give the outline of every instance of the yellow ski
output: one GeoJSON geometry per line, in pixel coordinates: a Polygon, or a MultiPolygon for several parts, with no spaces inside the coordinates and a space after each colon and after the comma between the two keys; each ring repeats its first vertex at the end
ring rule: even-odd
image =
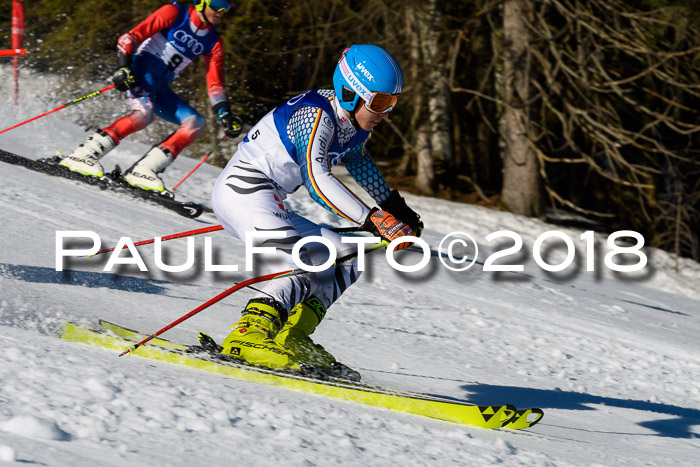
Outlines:
{"type": "MultiPolygon", "coordinates": [[[[139,348],[134,354],[136,356],[184,366],[253,382],[321,395],[334,398],[452,422],[487,428],[497,428],[504,427],[520,429],[532,426],[543,417],[540,409],[530,409],[519,411],[511,405],[492,405],[488,406],[474,405],[459,401],[434,397],[421,394],[389,391],[360,384],[319,380],[293,374],[242,365],[225,361],[217,361],[199,357],[195,354],[186,352],[189,347],[163,339],[155,338],[147,345],[139,348]]],[[[102,331],[93,331],[72,323],[65,324],[61,335],[63,339],[109,350],[121,351],[127,346],[143,338],[145,334],[130,330],[101,320],[102,331]]]]}

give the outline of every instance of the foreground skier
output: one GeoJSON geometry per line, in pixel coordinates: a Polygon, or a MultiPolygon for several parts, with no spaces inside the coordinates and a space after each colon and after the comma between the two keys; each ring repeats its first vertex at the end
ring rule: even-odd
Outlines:
{"type": "MultiPolygon", "coordinates": [[[[402,72],[397,62],[386,50],[374,45],[354,45],[343,52],[334,74],[334,90],[313,90],[292,98],[263,117],[249,132],[216,182],[212,197],[213,210],[226,231],[245,242],[247,232],[269,232],[271,237],[261,244],[266,247],[276,246],[278,254],[269,256],[260,268],[266,273],[296,268],[291,255],[295,243],[305,236],[322,236],[334,244],[339,257],[353,253],[357,246],[341,243],[340,236],[284,209],[285,196],[304,185],[312,199],[326,209],[389,241],[407,235],[419,236],[423,227],[419,217],[396,191],[392,192],[364,148],[373,128],[381,122],[395,106],[403,84],[402,72]],[[380,207],[369,208],[331,174],[331,166],[343,163],[352,176],[380,207]]],[[[269,367],[298,369],[301,362],[320,368],[336,366],[336,359],[322,347],[313,343],[309,337],[324,317],[328,308],[360,276],[354,259],[317,273],[310,273],[271,281],[246,306],[241,317],[223,344],[223,353],[241,358],[250,363],[269,367]]],[[[327,257],[327,248],[301,250],[300,256],[305,264],[323,264],[327,257]]]]}
{"type": "Polygon", "coordinates": [[[228,137],[237,137],[241,129],[240,120],[231,113],[224,84],[224,45],[214,26],[221,21],[230,4],[223,0],[195,0],[196,7],[175,3],[161,7],[136,27],[118,39],[118,70],[112,78],[117,90],[126,91],[133,112],[93,134],[71,154],[64,158],[60,164],[75,172],[98,177],[103,177],[103,168],[99,160],[129,135],[143,129],[153,121],[156,115],[170,122],[178,124],[179,128],[162,142],[156,145],[125,173],[124,180],[132,186],[159,192],[166,190],[159,175],[170,165],[180,152],[193,143],[205,127],[205,119],[169,88],[170,83],[192,60],[201,55],[205,58],[208,90],[210,102],[228,137]]]}

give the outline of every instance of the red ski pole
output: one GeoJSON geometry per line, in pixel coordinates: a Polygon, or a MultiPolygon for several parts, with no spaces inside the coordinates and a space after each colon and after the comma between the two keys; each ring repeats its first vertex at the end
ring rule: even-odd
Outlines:
{"type": "Polygon", "coordinates": [[[126,348],[119,356],[133,353],[136,349],[170,329],[230,295],[239,290],[253,284],[282,277],[292,276],[307,272],[300,269],[295,269],[256,277],[247,280],[235,285],[206,302],[158,331],[139,342],[126,348]]]}
{"type": "Polygon", "coordinates": [[[78,103],[82,101],[98,95],[109,90],[113,89],[116,85],[111,85],[102,89],[91,93],[76,99],[61,106],[25,121],[8,128],[0,131],[0,134],[13,129],[30,122],[67,107],[78,103]]]}
{"type": "MultiPolygon", "coordinates": [[[[165,241],[180,238],[218,231],[223,230],[222,225],[212,226],[168,235],[161,237],[161,241],[165,241]]],[[[332,231],[339,234],[348,234],[361,232],[360,227],[343,227],[339,228],[335,228],[329,229],[332,231]]],[[[134,243],[133,246],[139,246],[155,243],[155,238],[145,240],[134,243]]],[[[87,257],[91,258],[97,255],[114,251],[116,247],[115,248],[103,249],[87,257]]],[[[124,245],[121,249],[127,249],[128,245],[124,245]]]]}
{"type": "MultiPolygon", "coordinates": [[[[161,237],[161,241],[165,241],[173,239],[181,238],[200,234],[222,230],[224,229],[221,225],[217,225],[204,228],[192,230],[184,232],[168,235],[161,237]]],[[[153,243],[155,242],[155,238],[147,240],[141,241],[134,243],[134,246],[139,246],[153,243]]],[[[110,252],[115,250],[117,248],[111,248],[105,249],[99,251],[94,254],[89,256],[91,258],[97,255],[110,252]]],[[[122,249],[126,249],[128,245],[124,245],[122,249]]]]}
{"type": "MultiPolygon", "coordinates": [[[[126,348],[119,356],[123,356],[127,354],[132,354],[136,349],[170,329],[234,293],[239,290],[257,283],[284,277],[288,277],[308,273],[303,269],[293,269],[290,270],[264,275],[249,279],[235,285],[214,297],[156,332],[137,343],[126,348]]],[[[357,258],[358,253],[356,252],[343,257],[336,260],[335,265],[357,258]]],[[[387,246],[389,242],[385,240],[366,248],[367,251],[373,251],[387,246]]]]}
{"type": "Polygon", "coordinates": [[[203,164],[206,160],[219,146],[226,138],[227,138],[225,134],[217,143],[199,162],[185,177],[172,188],[174,191],[181,184],[193,173],[203,164]]]}

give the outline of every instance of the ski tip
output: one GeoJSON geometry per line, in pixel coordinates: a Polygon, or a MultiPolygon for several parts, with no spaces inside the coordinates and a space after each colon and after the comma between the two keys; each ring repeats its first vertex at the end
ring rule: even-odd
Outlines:
{"type": "Polygon", "coordinates": [[[520,429],[529,428],[540,422],[544,415],[544,411],[539,408],[531,408],[527,409],[523,409],[517,410],[516,415],[506,424],[503,426],[506,428],[519,430],[520,429]]]}
{"type": "Polygon", "coordinates": [[[193,218],[199,217],[203,212],[203,207],[194,203],[185,203],[182,207],[182,214],[184,217],[193,218]]]}

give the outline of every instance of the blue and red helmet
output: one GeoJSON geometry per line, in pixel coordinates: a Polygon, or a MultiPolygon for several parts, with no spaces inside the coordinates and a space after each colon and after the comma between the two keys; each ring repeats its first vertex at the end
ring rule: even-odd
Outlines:
{"type": "Polygon", "coordinates": [[[377,113],[389,112],[396,103],[403,86],[403,77],[401,69],[398,63],[391,54],[379,46],[366,44],[357,44],[345,49],[334,72],[333,81],[336,96],[342,108],[349,111],[354,111],[357,107],[359,100],[362,99],[366,108],[372,112],[377,113]]]}

